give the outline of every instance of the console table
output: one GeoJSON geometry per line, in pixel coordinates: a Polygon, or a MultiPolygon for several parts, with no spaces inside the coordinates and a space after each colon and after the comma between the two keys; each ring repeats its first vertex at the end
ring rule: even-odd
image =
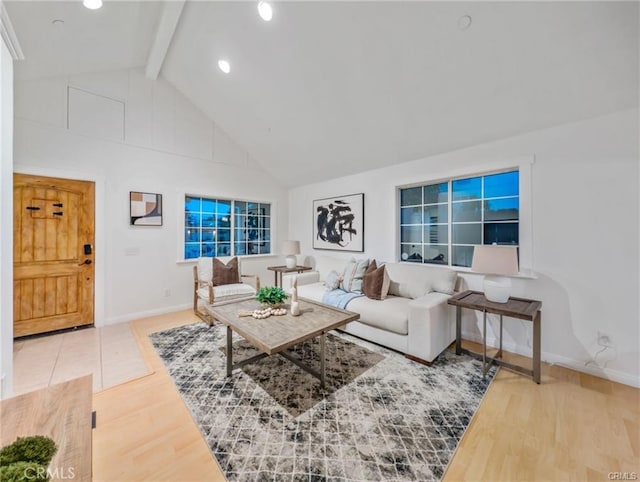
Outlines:
{"type": "Polygon", "coordinates": [[[505,303],[496,303],[487,300],[482,292],[468,290],[451,297],[447,303],[456,307],[456,354],[466,353],[483,361],[483,376],[486,374],[492,362],[518,372],[531,376],[536,383],[540,384],[541,368],[541,301],[512,297],[505,303]],[[533,325],[533,357],[532,370],[507,362],[502,359],[503,316],[531,321],[533,325]],[[483,350],[481,354],[462,348],[461,343],[461,334],[462,328],[461,315],[462,307],[483,312],[483,350]],[[487,313],[498,314],[500,318],[500,326],[499,349],[495,357],[488,357],[486,353],[486,327],[487,313]]]}
{"type": "Polygon", "coordinates": [[[283,265],[281,266],[270,266],[266,268],[269,270],[274,271],[275,283],[275,287],[282,286],[282,279],[283,273],[290,273],[295,272],[300,273],[311,270],[313,268],[306,266],[301,266],[299,265],[292,268],[287,267],[283,265]]]}

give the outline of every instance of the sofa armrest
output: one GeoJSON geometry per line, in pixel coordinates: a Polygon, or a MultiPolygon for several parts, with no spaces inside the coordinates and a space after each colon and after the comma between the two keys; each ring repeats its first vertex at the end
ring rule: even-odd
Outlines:
{"type": "Polygon", "coordinates": [[[439,354],[447,348],[455,338],[455,309],[447,303],[451,295],[435,292],[431,292],[418,299],[413,300],[409,305],[408,332],[408,342],[407,353],[428,362],[432,362],[439,354]]]}
{"type": "Polygon", "coordinates": [[[315,271],[302,272],[304,273],[285,275],[282,279],[282,288],[286,291],[284,292],[290,293],[293,284],[293,280],[297,278],[297,282],[298,286],[310,284],[315,283],[320,281],[320,277],[319,272],[315,271]]]}

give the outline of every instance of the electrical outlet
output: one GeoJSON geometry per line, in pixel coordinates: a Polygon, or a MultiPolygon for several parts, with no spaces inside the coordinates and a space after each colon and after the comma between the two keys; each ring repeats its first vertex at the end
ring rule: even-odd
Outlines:
{"type": "Polygon", "coordinates": [[[604,347],[611,347],[612,345],[611,337],[607,334],[599,331],[597,333],[597,344],[604,347]]]}
{"type": "Polygon", "coordinates": [[[171,296],[171,292],[170,289],[165,288],[163,291],[163,297],[167,298],[171,296]]]}

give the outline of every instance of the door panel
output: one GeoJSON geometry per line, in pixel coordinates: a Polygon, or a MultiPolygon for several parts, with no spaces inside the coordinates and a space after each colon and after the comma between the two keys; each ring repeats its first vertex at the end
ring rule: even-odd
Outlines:
{"type": "Polygon", "coordinates": [[[16,337],[84,325],[94,324],[94,264],[83,264],[86,259],[93,261],[94,254],[84,255],[84,244],[94,244],[94,183],[90,182],[14,174],[14,333],[16,337]]]}

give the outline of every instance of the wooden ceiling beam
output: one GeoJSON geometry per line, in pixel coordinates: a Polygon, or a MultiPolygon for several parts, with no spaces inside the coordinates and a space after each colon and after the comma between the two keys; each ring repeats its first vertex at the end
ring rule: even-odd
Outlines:
{"type": "Polygon", "coordinates": [[[147,77],[153,80],[156,80],[160,72],[168,51],[186,0],[173,0],[171,1],[165,1],[158,25],[155,38],[150,50],[145,72],[147,77]]]}

